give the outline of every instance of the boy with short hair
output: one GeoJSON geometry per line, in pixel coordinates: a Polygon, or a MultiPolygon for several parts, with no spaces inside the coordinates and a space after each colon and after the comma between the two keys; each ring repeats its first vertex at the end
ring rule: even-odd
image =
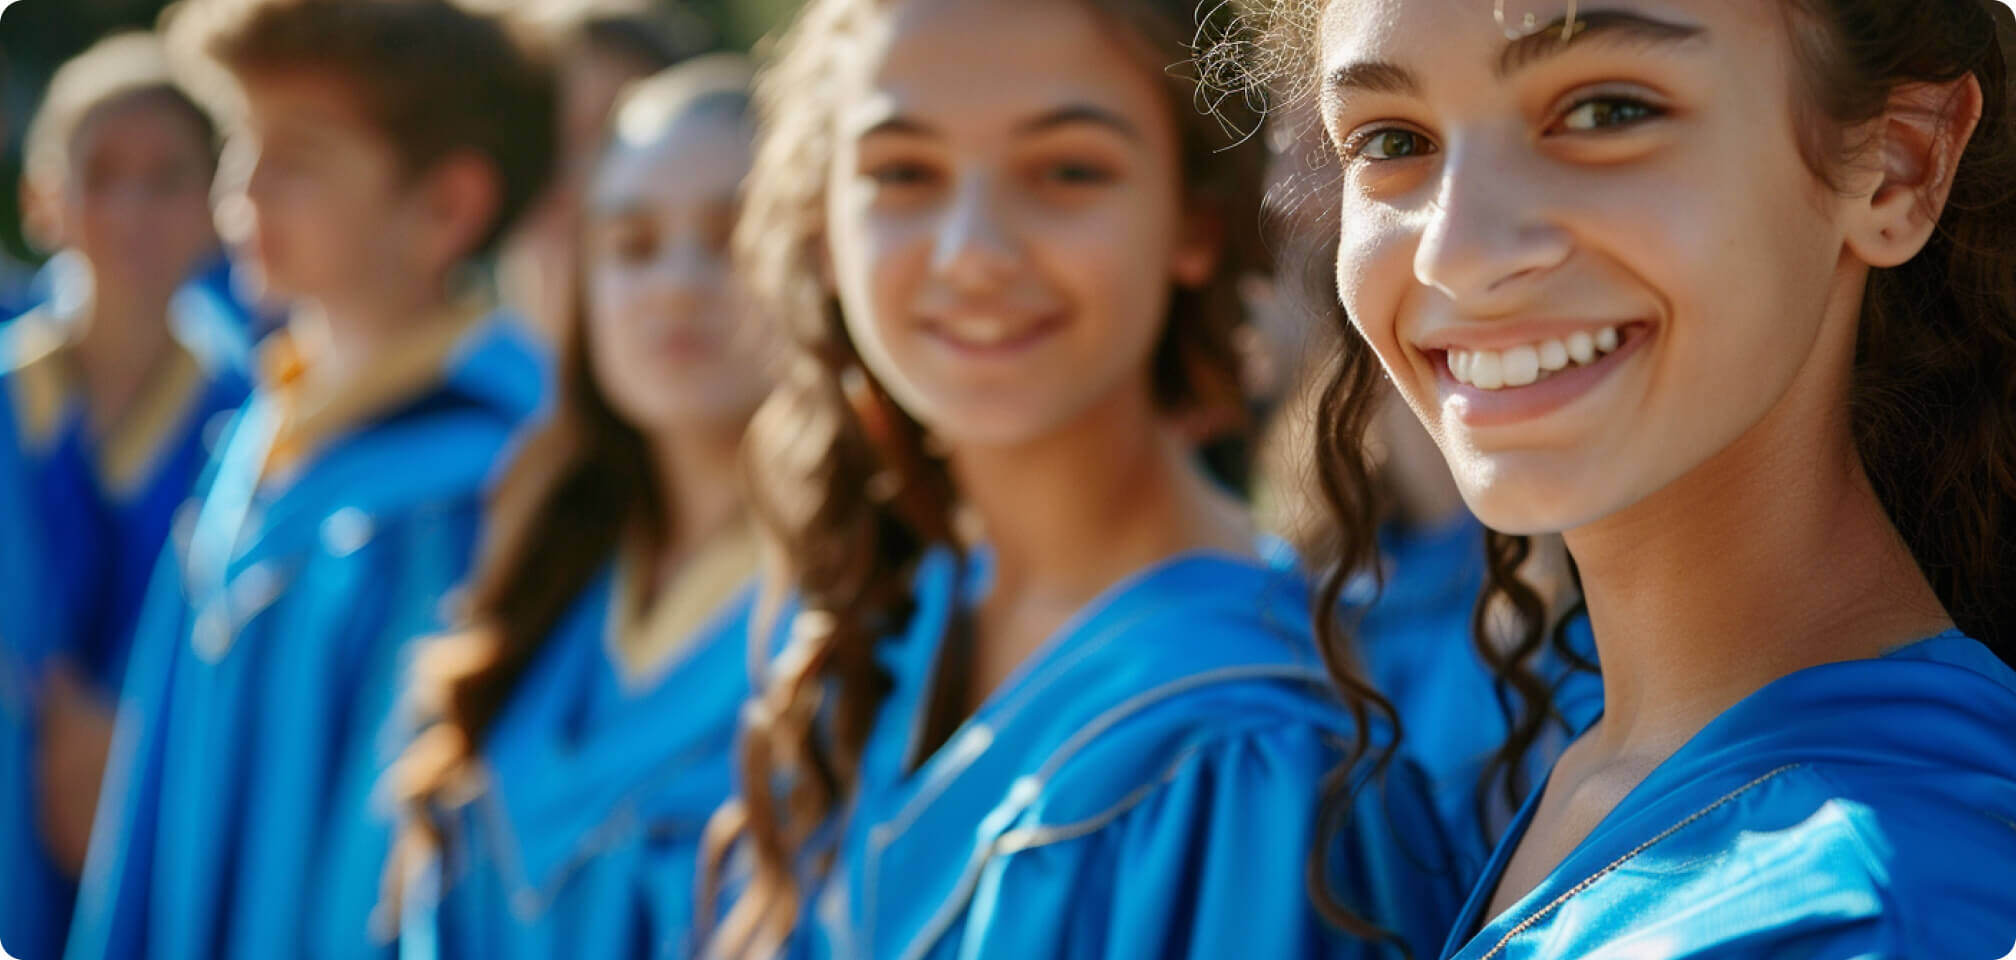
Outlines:
{"type": "Polygon", "coordinates": [[[498,22],[443,0],[194,0],[171,29],[195,37],[243,92],[243,147],[257,154],[243,192],[252,213],[248,252],[269,293],[295,304],[286,328],[261,350],[259,383],[212,464],[185,547],[164,556],[134,653],[68,956],[73,958],[358,957],[383,949],[370,930],[390,824],[371,798],[377,778],[400,745],[387,722],[410,641],[441,628],[442,599],[467,571],[485,479],[502,445],[538,401],[540,370],[521,334],[493,320],[472,288],[470,264],[490,251],[551,173],[557,97],[551,72],[498,22]]]}
{"type": "Polygon", "coordinates": [[[0,944],[26,957],[53,956],[62,948],[131,633],[172,518],[208,457],[208,425],[243,400],[247,387],[236,353],[216,348],[232,331],[199,329],[220,322],[178,293],[202,262],[217,253],[207,194],[217,160],[216,127],[208,113],[173,81],[161,42],[151,34],[129,32],[101,41],[57,71],[28,130],[24,191],[32,239],[80,267],[85,282],[0,329],[0,544],[0,878],[0,944]]]}

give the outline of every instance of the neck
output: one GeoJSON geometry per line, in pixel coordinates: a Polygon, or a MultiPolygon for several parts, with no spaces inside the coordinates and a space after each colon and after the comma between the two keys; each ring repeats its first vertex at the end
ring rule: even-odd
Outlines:
{"type": "Polygon", "coordinates": [[[659,546],[657,562],[660,582],[676,575],[680,560],[738,520],[743,511],[738,459],[746,421],[737,420],[717,425],[686,425],[649,440],[660,502],[666,506],[671,537],[659,546]]]}
{"type": "Polygon", "coordinates": [[[1625,511],[1567,534],[1569,546],[1578,564],[1603,667],[1606,703],[1604,720],[1590,737],[1598,754],[1669,753],[1722,712],[1777,678],[1824,663],[1872,657],[1952,626],[1941,605],[1885,513],[1859,463],[1846,418],[1845,384],[1792,396],[1737,442],[1687,476],[1625,511]]]}
{"type": "Polygon", "coordinates": [[[365,369],[413,329],[415,322],[444,312],[453,299],[444,277],[411,277],[404,284],[390,279],[361,286],[357,291],[336,297],[317,298],[290,318],[289,329],[315,358],[315,377],[344,383],[365,369]]]}
{"type": "Polygon", "coordinates": [[[73,345],[88,402],[95,418],[103,422],[118,418],[173,343],[169,322],[169,307],[174,291],[107,290],[95,291],[77,320],[80,328],[73,345]]]}
{"type": "Polygon", "coordinates": [[[1243,554],[1252,552],[1252,529],[1242,510],[1200,472],[1192,444],[1156,414],[1145,391],[1121,397],[1063,430],[1026,445],[955,450],[952,463],[959,491],[980,522],[994,557],[994,593],[1021,593],[1063,598],[1067,605],[1080,605],[1128,574],[1187,550],[1214,549],[1243,554]]]}

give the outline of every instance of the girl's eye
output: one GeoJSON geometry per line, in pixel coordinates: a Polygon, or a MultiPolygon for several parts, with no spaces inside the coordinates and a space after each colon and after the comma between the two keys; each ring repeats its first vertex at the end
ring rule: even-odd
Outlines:
{"type": "Polygon", "coordinates": [[[1628,127],[1662,116],[1664,111],[1643,101],[1625,97],[1598,97],[1582,101],[1571,108],[1558,122],[1559,127],[1568,132],[1590,132],[1628,127]]]}
{"type": "Polygon", "coordinates": [[[892,162],[877,166],[867,171],[868,178],[880,187],[913,187],[928,184],[932,178],[932,171],[922,164],[901,162],[892,162]]]}
{"type": "Polygon", "coordinates": [[[607,237],[605,251],[606,255],[619,262],[638,263],[646,262],[656,256],[658,247],[655,236],[647,231],[638,230],[616,233],[607,237]]]}
{"type": "Polygon", "coordinates": [[[1348,144],[1345,152],[1347,160],[1363,159],[1377,161],[1396,160],[1426,155],[1435,152],[1435,147],[1423,134],[1403,128],[1386,128],[1369,132],[1356,138],[1348,144]]]}
{"type": "Polygon", "coordinates": [[[1110,182],[1114,177],[1111,171],[1100,165],[1076,162],[1062,162],[1050,166],[1043,171],[1043,179],[1051,183],[1069,186],[1089,186],[1110,182]]]}

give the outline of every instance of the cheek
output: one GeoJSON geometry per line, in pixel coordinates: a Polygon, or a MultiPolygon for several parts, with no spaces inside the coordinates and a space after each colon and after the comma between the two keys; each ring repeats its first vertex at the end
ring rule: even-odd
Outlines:
{"type": "Polygon", "coordinates": [[[1406,292],[1414,286],[1411,254],[1416,240],[1395,217],[1375,211],[1346,208],[1342,215],[1336,270],[1337,297],[1355,329],[1374,349],[1390,371],[1405,367],[1399,344],[1398,318],[1406,292]]]}
{"type": "Polygon", "coordinates": [[[930,269],[931,237],[928,222],[923,218],[868,217],[850,224],[832,234],[836,249],[833,259],[836,284],[851,337],[862,350],[897,339],[914,307],[921,286],[930,269]]]}

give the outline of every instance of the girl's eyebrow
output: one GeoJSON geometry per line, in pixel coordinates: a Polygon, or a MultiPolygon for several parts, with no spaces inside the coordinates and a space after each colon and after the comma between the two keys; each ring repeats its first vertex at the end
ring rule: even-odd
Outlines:
{"type": "MultiPolygon", "coordinates": [[[[1641,48],[1678,46],[1706,37],[1708,30],[1699,26],[1672,22],[1625,10],[1598,10],[1579,13],[1571,28],[1564,16],[1509,41],[1500,52],[1493,73],[1501,79],[1582,44],[1626,45],[1641,48]]],[[[1334,96],[1353,92],[1418,95],[1423,86],[1417,74],[1404,67],[1385,61],[1355,61],[1330,68],[1325,75],[1325,91],[1334,96]]]]}
{"type": "Polygon", "coordinates": [[[1706,36],[1708,31],[1703,27],[1663,20],[1633,11],[1619,10],[1594,10],[1581,12],[1571,25],[1564,16],[1508,42],[1501,52],[1494,72],[1501,79],[1574,47],[1587,43],[1644,48],[1660,48],[1683,45],[1706,36]]]}
{"type": "MultiPolygon", "coordinates": [[[[1018,125],[1014,132],[1019,136],[1032,136],[1075,125],[1089,125],[1107,129],[1131,140],[1140,141],[1141,133],[1137,126],[1116,112],[1090,103],[1070,103],[1042,113],[1018,125]]],[[[855,136],[858,140],[884,134],[929,137],[939,136],[939,132],[929,124],[916,118],[900,114],[892,114],[872,123],[855,136]]]]}

